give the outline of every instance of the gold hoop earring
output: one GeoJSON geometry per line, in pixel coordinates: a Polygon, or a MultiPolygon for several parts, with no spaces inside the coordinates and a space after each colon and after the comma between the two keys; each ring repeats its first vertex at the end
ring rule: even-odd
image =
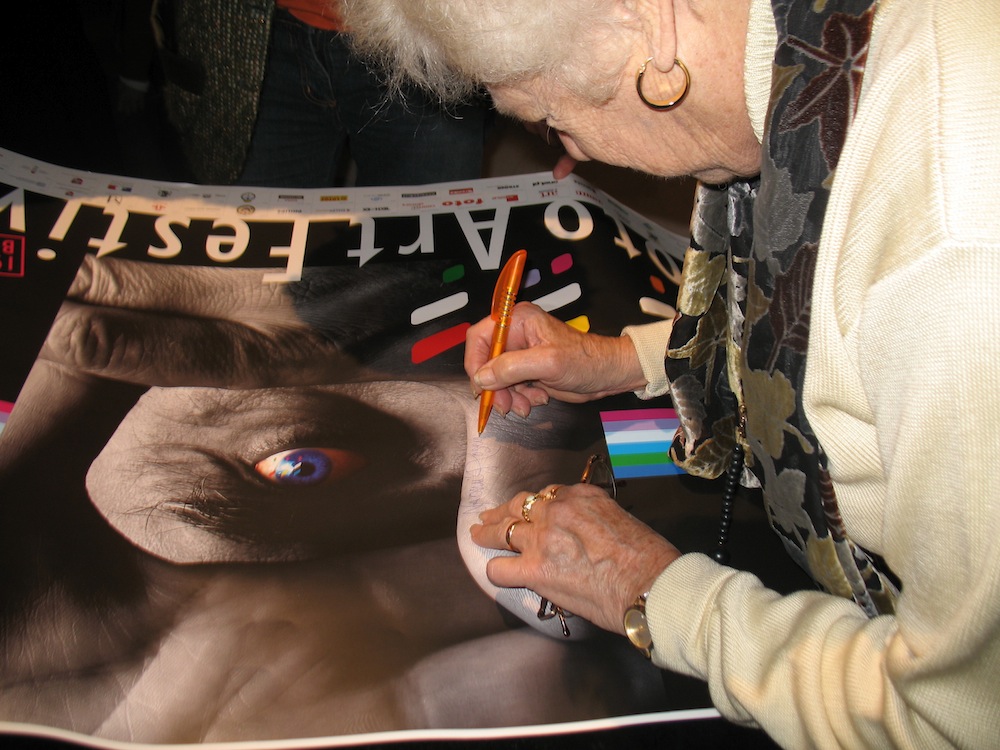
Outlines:
{"type": "Polygon", "coordinates": [[[680,93],[670,100],[660,101],[651,100],[646,97],[642,89],[642,83],[647,65],[654,59],[651,57],[645,60],[639,68],[636,79],[636,90],[641,101],[647,106],[656,111],[665,111],[673,108],[682,102],[686,96],[689,90],[691,81],[689,72],[687,68],[679,59],[675,58],[674,62],[682,71],[684,75],[684,86],[680,93]]]}

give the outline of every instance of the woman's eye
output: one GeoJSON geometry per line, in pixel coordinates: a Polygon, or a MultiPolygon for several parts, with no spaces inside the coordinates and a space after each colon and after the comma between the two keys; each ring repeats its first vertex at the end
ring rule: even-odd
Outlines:
{"type": "Polygon", "coordinates": [[[363,459],[357,454],[349,451],[321,448],[297,448],[273,454],[256,463],[254,467],[258,474],[273,484],[281,486],[311,486],[334,480],[340,480],[352,473],[363,464],[363,459]]]}

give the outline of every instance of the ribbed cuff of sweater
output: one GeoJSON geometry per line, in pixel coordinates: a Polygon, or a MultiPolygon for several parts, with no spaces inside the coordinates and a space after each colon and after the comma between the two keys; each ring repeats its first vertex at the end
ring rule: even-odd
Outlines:
{"type": "Polygon", "coordinates": [[[648,382],[644,389],[633,392],[641,399],[648,400],[669,392],[670,384],[665,372],[664,361],[672,327],[672,321],[663,321],[644,325],[624,327],[621,334],[630,337],[638,355],[643,374],[648,382]]]}

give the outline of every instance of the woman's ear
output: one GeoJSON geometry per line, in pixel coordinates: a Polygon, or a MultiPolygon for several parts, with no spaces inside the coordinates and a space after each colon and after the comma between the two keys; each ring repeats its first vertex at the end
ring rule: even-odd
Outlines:
{"type": "Polygon", "coordinates": [[[677,25],[674,10],[674,0],[618,0],[618,10],[623,21],[637,24],[642,28],[645,38],[645,48],[642,52],[643,59],[652,58],[652,67],[664,74],[674,67],[674,59],[677,55],[677,25]]]}
{"type": "Polygon", "coordinates": [[[659,71],[665,73],[674,68],[677,55],[677,32],[674,0],[647,0],[640,3],[639,11],[647,14],[645,21],[648,30],[650,46],[650,55],[653,59],[652,65],[659,71]]]}
{"type": "Polygon", "coordinates": [[[639,52],[644,60],[652,58],[652,66],[664,73],[674,68],[676,53],[676,27],[674,9],[675,0],[616,0],[614,7],[617,19],[624,24],[641,29],[644,47],[639,52]]]}

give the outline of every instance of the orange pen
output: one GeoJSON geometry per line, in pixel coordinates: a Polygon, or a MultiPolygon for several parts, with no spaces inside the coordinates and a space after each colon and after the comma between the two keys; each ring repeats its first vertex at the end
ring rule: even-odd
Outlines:
{"type": "MultiPolygon", "coordinates": [[[[494,359],[505,351],[513,308],[520,285],[527,253],[522,249],[513,254],[502,269],[494,290],[491,309],[491,317],[494,322],[494,328],[489,355],[489,359],[494,359]]],[[[482,391],[478,417],[478,433],[482,434],[491,413],[494,399],[494,391],[482,391]]]]}

